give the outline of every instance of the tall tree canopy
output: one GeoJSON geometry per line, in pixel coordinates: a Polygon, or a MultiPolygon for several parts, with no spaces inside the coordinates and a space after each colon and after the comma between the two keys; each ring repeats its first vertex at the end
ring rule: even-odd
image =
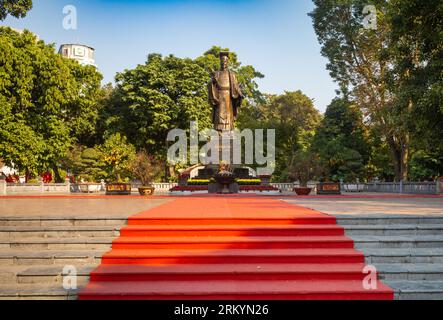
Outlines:
{"type": "Polygon", "coordinates": [[[110,123],[110,131],[122,131],[138,149],[146,148],[156,155],[166,155],[166,138],[169,131],[176,128],[188,129],[191,121],[199,121],[201,128],[210,127],[210,111],[207,101],[207,83],[209,79],[206,71],[201,66],[191,59],[183,59],[171,55],[166,57],[156,54],[150,54],[145,64],[139,65],[134,69],[125,71],[116,75],[117,84],[114,101],[115,105],[111,108],[110,112],[113,116],[114,123],[110,123]]]}
{"type": "Polygon", "coordinates": [[[351,181],[364,176],[364,170],[369,160],[371,150],[370,147],[367,129],[363,123],[363,117],[360,109],[345,98],[336,98],[328,107],[324,117],[316,133],[313,144],[313,149],[319,154],[320,158],[324,163],[330,178],[336,181],[340,179],[351,181]]]}
{"type": "Polygon", "coordinates": [[[36,39],[35,35],[28,31],[21,33],[2,27],[0,31],[0,50],[2,54],[0,58],[0,156],[8,166],[13,166],[29,173],[38,173],[48,169],[54,169],[58,179],[58,162],[66,153],[72,142],[77,141],[86,136],[94,134],[94,128],[93,120],[97,118],[98,111],[95,107],[102,77],[93,66],[81,66],[77,62],[66,59],[55,53],[54,47],[36,39]]]}
{"type": "Polygon", "coordinates": [[[398,74],[404,74],[406,79],[399,91],[402,100],[411,102],[411,114],[409,126],[416,138],[413,142],[415,148],[423,149],[431,153],[443,153],[443,66],[443,2],[436,0],[423,1],[417,0],[406,1],[392,0],[389,7],[389,17],[392,27],[392,45],[398,74]]]}
{"type": "Polygon", "coordinates": [[[9,15],[19,18],[26,16],[27,12],[32,9],[33,5],[32,0],[0,0],[0,21],[3,20],[9,15]]]}
{"type": "Polygon", "coordinates": [[[311,15],[318,38],[322,46],[322,54],[329,59],[328,68],[332,76],[340,85],[343,92],[348,94],[364,112],[365,117],[369,120],[373,131],[381,136],[389,148],[397,180],[407,180],[409,176],[410,160],[414,152],[423,149],[430,153],[438,154],[442,149],[442,134],[441,125],[443,118],[442,100],[443,58],[443,6],[440,0],[421,1],[417,0],[408,1],[396,0],[345,0],[335,1],[313,0],[316,6],[311,15]],[[375,5],[377,17],[376,29],[363,28],[367,13],[362,9],[367,5],[375,5]]]}
{"type": "Polygon", "coordinates": [[[331,75],[339,84],[343,93],[349,93],[377,131],[382,133],[390,148],[392,158],[398,180],[407,180],[410,145],[410,137],[407,125],[411,105],[409,101],[399,99],[398,91],[405,78],[403,74],[399,74],[395,68],[395,59],[391,52],[392,48],[391,34],[392,26],[387,15],[389,1],[381,0],[368,1],[364,0],[345,0],[335,1],[313,0],[316,7],[310,15],[312,17],[315,31],[322,46],[322,54],[328,58],[329,62],[327,67],[331,75]],[[372,3],[377,10],[377,25],[375,29],[364,29],[364,23],[367,15],[364,11],[365,6],[372,3]]]}
{"type": "MultiPolygon", "coordinates": [[[[208,101],[207,85],[210,80],[211,72],[219,68],[219,53],[222,48],[214,47],[196,59],[182,58],[171,55],[165,57],[159,54],[150,54],[145,64],[139,65],[134,69],[125,71],[116,75],[117,86],[112,97],[112,107],[108,110],[109,116],[108,127],[110,132],[124,132],[130,141],[139,149],[147,149],[152,154],[163,157],[166,155],[166,138],[169,131],[176,128],[188,129],[191,121],[198,121],[200,129],[210,128],[212,109],[208,101]]],[[[261,98],[255,78],[264,77],[251,66],[241,66],[236,54],[231,52],[231,68],[238,73],[239,82],[248,98],[246,103],[261,98]]]]}
{"type": "Polygon", "coordinates": [[[286,92],[281,95],[268,95],[263,103],[256,105],[250,105],[245,107],[241,112],[239,116],[239,124],[241,129],[276,129],[276,166],[275,179],[285,181],[290,179],[291,169],[296,160],[300,150],[305,151],[310,148],[317,127],[321,119],[321,114],[315,108],[312,100],[300,91],[286,92]]]}

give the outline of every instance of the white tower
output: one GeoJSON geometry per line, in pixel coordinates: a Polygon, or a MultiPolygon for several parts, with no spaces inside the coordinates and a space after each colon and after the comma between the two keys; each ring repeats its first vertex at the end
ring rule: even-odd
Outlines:
{"type": "Polygon", "coordinates": [[[60,46],[59,53],[61,56],[78,61],[81,65],[91,65],[96,66],[94,56],[95,49],[91,47],[85,45],[77,44],[64,44],[60,46]]]}

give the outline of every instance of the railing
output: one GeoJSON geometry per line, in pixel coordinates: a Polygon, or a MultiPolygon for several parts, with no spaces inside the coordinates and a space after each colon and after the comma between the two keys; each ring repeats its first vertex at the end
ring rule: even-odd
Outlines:
{"type": "MultiPolygon", "coordinates": [[[[413,182],[391,183],[383,183],[377,182],[365,184],[343,184],[343,192],[359,192],[382,193],[415,194],[443,194],[443,183],[439,181],[435,182],[413,182]]],[[[0,195],[15,194],[42,193],[77,193],[81,192],[98,193],[105,191],[105,185],[100,183],[82,184],[72,184],[68,183],[60,184],[48,184],[40,183],[26,184],[10,183],[0,180],[0,195]]],[[[299,183],[271,183],[271,185],[285,192],[292,192],[294,188],[299,187],[299,183]]],[[[157,192],[167,192],[174,187],[178,185],[177,183],[154,183],[152,187],[155,187],[157,192]]],[[[316,193],[317,182],[311,182],[307,185],[316,193]]],[[[136,192],[138,187],[141,187],[141,184],[132,184],[133,192],[136,192]]]]}
{"type": "Polygon", "coordinates": [[[74,184],[70,184],[70,192],[73,193],[98,193],[106,191],[106,187],[105,183],[76,183],[74,184]]]}
{"type": "MultiPolygon", "coordinates": [[[[280,190],[286,192],[292,192],[294,188],[296,188],[300,187],[300,183],[296,182],[297,183],[271,183],[271,187],[272,186],[279,189],[280,190]]],[[[314,192],[316,192],[317,186],[317,182],[309,182],[307,186],[309,188],[313,189],[314,192]]]]}
{"type": "MultiPolygon", "coordinates": [[[[153,183],[152,185],[156,190],[156,192],[167,192],[174,187],[178,186],[178,183],[153,183]]],[[[136,190],[143,185],[139,183],[134,183],[132,184],[132,188],[134,191],[136,190]]]]}
{"type": "Polygon", "coordinates": [[[411,182],[389,183],[378,183],[372,183],[366,184],[364,190],[365,192],[388,193],[414,194],[436,194],[441,192],[438,182],[411,182]]]}
{"type": "Polygon", "coordinates": [[[55,184],[33,183],[24,184],[16,183],[8,183],[4,184],[3,191],[3,195],[7,194],[32,193],[70,193],[70,185],[65,183],[59,183],[61,184],[53,183],[55,184]]]}
{"type": "Polygon", "coordinates": [[[343,191],[352,193],[353,192],[365,192],[366,184],[357,183],[355,184],[344,184],[342,185],[342,189],[343,191]]]}
{"type": "Polygon", "coordinates": [[[293,191],[295,184],[293,183],[271,183],[271,187],[272,186],[282,191],[293,191]]]}
{"type": "Polygon", "coordinates": [[[173,188],[179,185],[177,184],[179,183],[155,183],[154,182],[153,187],[155,187],[157,191],[168,191],[173,188]]]}

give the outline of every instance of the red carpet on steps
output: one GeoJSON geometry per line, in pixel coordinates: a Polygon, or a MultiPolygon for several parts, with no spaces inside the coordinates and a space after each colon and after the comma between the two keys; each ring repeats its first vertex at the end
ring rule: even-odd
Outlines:
{"type": "Polygon", "coordinates": [[[202,300],[357,300],[393,300],[393,290],[378,281],[376,290],[364,290],[363,281],[366,276],[363,272],[365,266],[363,253],[355,250],[353,241],[345,236],[343,228],[337,225],[335,218],[309,209],[292,205],[271,198],[226,196],[222,197],[203,197],[178,199],[130,218],[127,226],[122,229],[120,237],[114,241],[112,250],[103,256],[101,265],[91,273],[90,283],[80,292],[79,299],[86,300],[112,299],[183,300],[197,299],[202,300]]]}

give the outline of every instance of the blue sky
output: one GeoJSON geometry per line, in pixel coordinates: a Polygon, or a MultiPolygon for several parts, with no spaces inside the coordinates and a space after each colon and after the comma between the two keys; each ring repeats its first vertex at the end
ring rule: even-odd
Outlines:
{"type": "Polygon", "coordinates": [[[115,73],[144,62],[148,53],[174,54],[178,56],[195,58],[214,45],[227,47],[236,52],[243,64],[251,64],[267,77],[259,81],[261,91],[269,93],[282,93],[288,91],[301,90],[315,101],[315,107],[323,112],[334,97],[336,87],[326,69],[326,60],[320,55],[320,48],[313,29],[311,19],[306,15],[314,8],[311,0],[136,0],[129,1],[119,0],[35,0],[33,9],[26,18],[20,20],[9,18],[0,24],[33,31],[42,39],[49,43],[55,43],[58,49],[60,44],[78,42],[92,46],[96,49],[96,62],[107,83],[113,81],[115,73]],[[63,25],[63,7],[70,4],[74,5],[78,12],[78,30],[64,30],[63,25]]]}

